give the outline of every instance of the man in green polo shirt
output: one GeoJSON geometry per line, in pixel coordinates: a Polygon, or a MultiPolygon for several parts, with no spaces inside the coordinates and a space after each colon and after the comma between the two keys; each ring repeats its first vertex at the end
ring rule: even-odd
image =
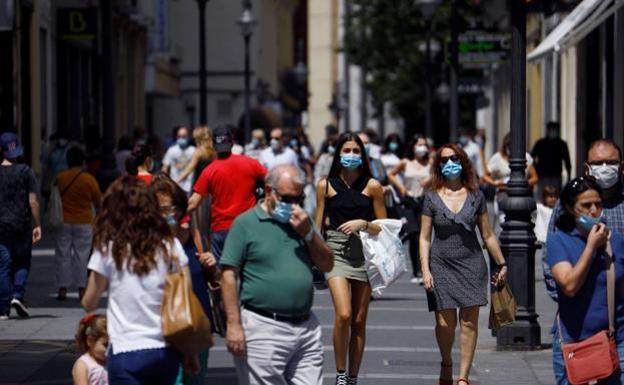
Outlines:
{"type": "Polygon", "coordinates": [[[323,272],[329,272],[333,266],[333,256],[331,251],[314,229],[312,222],[300,205],[305,197],[303,193],[304,179],[300,171],[294,166],[282,165],[271,169],[266,178],[265,190],[267,198],[259,202],[256,207],[242,214],[234,221],[227,238],[220,263],[224,269],[221,282],[224,304],[227,315],[227,333],[226,337],[228,349],[237,359],[239,384],[299,384],[322,385],[323,350],[320,324],[311,311],[313,296],[312,266],[316,265],[323,272]],[[237,287],[237,277],[241,279],[240,308],[237,287]]]}

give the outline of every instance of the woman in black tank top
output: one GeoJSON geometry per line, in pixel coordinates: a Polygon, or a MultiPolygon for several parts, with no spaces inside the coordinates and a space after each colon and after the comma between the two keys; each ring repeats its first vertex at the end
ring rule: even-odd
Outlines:
{"type": "Polygon", "coordinates": [[[320,181],[317,187],[317,200],[316,221],[321,227],[321,231],[334,254],[334,268],[326,276],[336,312],[333,336],[333,340],[337,373],[336,384],[356,384],[364,349],[366,321],[371,294],[371,290],[365,268],[361,242],[358,233],[363,230],[375,235],[381,231],[381,227],[371,222],[375,219],[387,218],[382,187],[380,183],[372,178],[368,158],[364,150],[364,145],[357,135],[346,133],[341,135],[328,177],[320,181]],[[347,352],[349,353],[347,368],[347,352]]]}

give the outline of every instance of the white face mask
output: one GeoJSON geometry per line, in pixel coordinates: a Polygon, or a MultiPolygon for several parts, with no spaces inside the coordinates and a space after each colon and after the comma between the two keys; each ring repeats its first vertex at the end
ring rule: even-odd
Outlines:
{"type": "Polygon", "coordinates": [[[426,145],[417,145],[419,146],[415,146],[414,150],[415,154],[418,158],[422,158],[423,157],[428,153],[428,149],[426,145]]]}
{"type": "Polygon", "coordinates": [[[607,189],[612,187],[619,181],[620,177],[620,169],[619,165],[608,165],[604,163],[601,165],[591,165],[590,167],[589,174],[596,179],[596,181],[602,189],[607,189]]]}
{"type": "Polygon", "coordinates": [[[279,139],[273,138],[270,141],[270,145],[274,152],[279,152],[281,149],[281,142],[279,139]]]}

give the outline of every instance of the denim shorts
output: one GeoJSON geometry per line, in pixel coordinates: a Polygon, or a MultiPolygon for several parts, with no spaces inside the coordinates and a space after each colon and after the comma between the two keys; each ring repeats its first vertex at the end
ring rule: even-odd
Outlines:
{"type": "Polygon", "coordinates": [[[107,366],[108,375],[110,384],[121,385],[169,385],[174,384],[182,358],[181,354],[173,348],[167,346],[167,348],[139,350],[135,351],[113,354],[109,350],[107,366]]]}
{"type": "MultiPolygon", "coordinates": [[[[553,369],[557,385],[568,385],[570,384],[567,378],[560,340],[558,333],[554,333],[553,338],[552,352],[553,356],[553,369]]],[[[621,370],[605,380],[601,380],[598,384],[603,385],[620,385],[624,384],[624,371],[621,370]]],[[[620,369],[624,368],[624,341],[618,341],[617,348],[620,359],[620,369]]]]}

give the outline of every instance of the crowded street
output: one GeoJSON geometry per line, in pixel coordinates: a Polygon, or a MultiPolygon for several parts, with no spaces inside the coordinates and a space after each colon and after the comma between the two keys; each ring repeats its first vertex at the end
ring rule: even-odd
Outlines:
{"type": "Polygon", "coordinates": [[[0,0],[0,385],[624,385],[624,0],[0,0]]]}
{"type": "MultiPolygon", "coordinates": [[[[0,384],[58,385],[71,383],[71,368],[75,355],[72,342],[75,327],[84,313],[78,306],[77,292],[69,293],[67,304],[60,304],[55,299],[56,295],[53,278],[49,271],[54,268],[53,250],[50,243],[45,241],[34,251],[32,279],[30,284],[32,315],[28,320],[14,320],[0,324],[0,384]]],[[[388,385],[437,384],[438,361],[431,314],[427,312],[424,290],[409,282],[408,276],[404,275],[396,284],[371,304],[368,328],[369,333],[362,373],[362,384],[371,385],[381,384],[388,385]]],[[[480,322],[483,332],[479,338],[478,354],[474,367],[474,385],[500,385],[502,377],[508,385],[542,385],[553,384],[549,345],[552,339],[548,329],[554,318],[555,303],[547,296],[542,281],[536,283],[537,297],[537,310],[541,315],[543,349],[532,352],[496,352],[496,342],[487,329],[487,311],[483,311],[480,322]]],[[[205,383],[213,385],[237,385],[237,381],[231,356],[225,347],[224,340],[219,338],[210,353],[209,367],[205,383]]],[[[333,379],[331,335],[333,308],[327,290],[315,292],[314,310],[322,323],[326,373],[324,383],[329,385],[333,379]]]]}

